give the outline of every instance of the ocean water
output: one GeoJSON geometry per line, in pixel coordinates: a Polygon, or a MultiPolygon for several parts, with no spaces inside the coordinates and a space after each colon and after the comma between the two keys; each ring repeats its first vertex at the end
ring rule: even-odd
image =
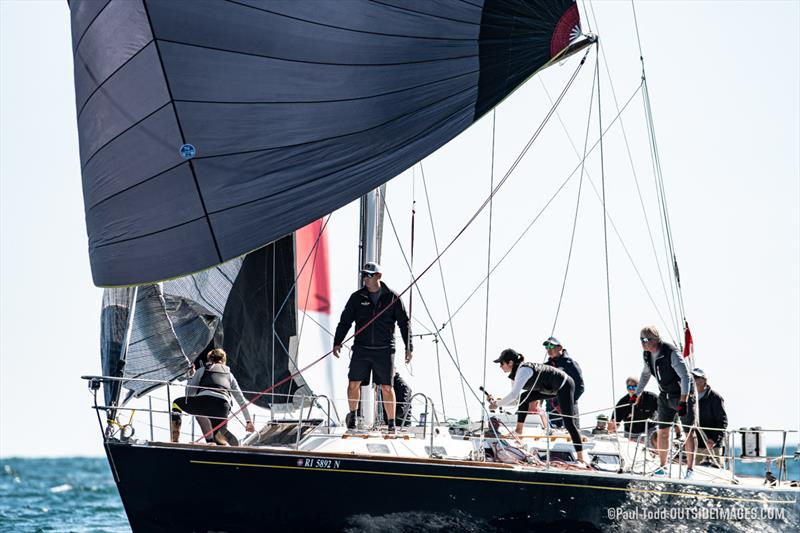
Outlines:
{"type": "MultiPolygon", "coordinates": [[[[0,458],[0,532],[131,532],[130,528],[107,462],[105,458],[68,458],[48,459],[0,458]]],[[[762,463],[738,463],[736,470],[739,475],[763,476],[766,466],[762,463]]],[[[789,460],[787,464],[790,479],[800,479],[800,461],[789,460]]],[[[375,521],[373,516],[368,522],[370,527],[364,527],[357,520],[349,531],[374,531],[375,521]]],[[[398,519],[391,519],[396,531],[404,530],[403,522],[398,519]]],[[[768,455],[779,455],[779,449],[769,448],[768,455]]],[[[787,448],[787,454],[794,453],[794,447],[787,448]]],[[[448,527],[441,531],[453,529],[448,527]]]]}
{"type": "Polygon", "coordinates": [[[131,530],[107,461],[104,457],[94,458],[33,459],[17,458],[0,459],[0,532],[130,532],[131,530]]]}

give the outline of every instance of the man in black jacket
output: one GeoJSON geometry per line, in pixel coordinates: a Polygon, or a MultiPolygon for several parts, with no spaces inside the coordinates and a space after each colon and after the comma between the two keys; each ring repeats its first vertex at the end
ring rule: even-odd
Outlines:
{"type": "Polygon", "coordinates": [[[699,424],[706,438],[700,438],[697,460],[709,459],[713,456],[721,457],[725,440],[725,431],[728,422],[723,398],[707,384],[707,378],[702,369],[696,368],[692,371],[698,394],[699,424]]]}
{"type": "MultiPolygon", "coordinates": [[[[572,359],[557,338],[551,336],[542,344],[546,349],[548,357],[546,364],[560,369],[567,373],[573,380],[575,385],[573,398],[575,422],[579,427],[579,414],[577,401],[583,393],[585,388],[581,370],[577,362],[572,359]]],[[[560,408],[556,397],[546,402],[550,424],[555,427],[564,427],[564,421],[560,414],[560,408]]]]}
{"type": "MultiPolygon", "coordinates": [[[[630,438],[637,439],[645,430],[647,420],[652,418],[657,411],[657,397],[653,392],[643,391],[639,400],[635,394],[639,383],[638,378],[632,376],[627,378],[626,383],[627,394],[617,402],[609,424],[612,432],[617,431],[617,422],[623,422],[625,435],[630,438]]],[[[655,428],[655,424],[650,424],[650,429],[655,428]]]]}
{"type": "Polygon", "coordinates": [[[393,387],[394,363],[393,364],[395,323],[399,326],[406,349],[405,361],[410,363],[412,356],[412,346],[409,336],[409,319],[402,302],[397,294],[391,290],[381,281],[381,268],[377,263],[367,262],[361,270],[364,287],[351,295],[343,311],[334,336],[333,354],[338,357],[344,340],[351,326],[355,321],[356,332],[348,376],[348,401],[350,411],[345,419],[348,429],[354,429],[360,394],[361,382],[370,382],[370,374],[375,384],[380,386],[386,412],[389,418],[388,422],[389,430],[393,431],[395,427],[395,395],[393,387]]]}

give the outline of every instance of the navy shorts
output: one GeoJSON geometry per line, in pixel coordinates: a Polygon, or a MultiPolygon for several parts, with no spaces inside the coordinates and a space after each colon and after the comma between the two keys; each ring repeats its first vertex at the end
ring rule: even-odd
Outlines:
{"type": "MultiPolygon", "coordinates": [[[[669,395],[665,392],[661,392],[658,397],[658,415],[659,427],[664,428],[671,427],[670,423],[674,422],[677,417],[677,412],[679,401],[679,395],[669,395]]],[[[687,402],[687,412],[685,416],[680,417],[681,423],[687,430],[694,422],[694,409],[695,395],[690,395],[687,402]]]]}
{"type": "Polygon", "coordinates": [[[370,384],[370,377],[374,383],[380,385],[393,385],[394,367],[393,360],[394,350],[390,349],[368,349],[355,347],[350,363],[348,377],[349,381],[359,381],[363,384],[370,384]]]}

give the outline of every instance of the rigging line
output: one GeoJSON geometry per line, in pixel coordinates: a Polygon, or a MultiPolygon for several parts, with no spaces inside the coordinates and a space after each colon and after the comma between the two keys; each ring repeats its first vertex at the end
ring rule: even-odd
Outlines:
{"type": "MultiPolygon", "coordinates": [[[[485,389],[488,357],[488,335],[490,292],[490,285],[488,277],[491,271],[491,256],[492,234],[493,210],[493,202],[490,202],[489,209],[489,213],[487,245],[487,276],[484,329],[484,345],[482,383],[482,389],[485,389]]],[[[496,108],[492,109],[492,136],[491,155],[490,178],[490,185],[489,190],[493,190],[494,184],[495,144],[496,138],[496,108]]],[[[484,427],[484,417],[481,417],[481,444],[480,449],[483,449],[484,427]]],[[[486,395],[481,395],[481,408],[485,411],[486,395]]]]}
{"type": "MultiPolygon", "coordinates": [[[[672,256],[669,245],[669,238],[667,230],[667,223],[665,213],[666,207],[659,183],[659,163],[658,159],[652,120],[649,114],[649,108],[648,103],[649,99],[647,83],[646,78],[643,82],[643,102],[645,113],[649,139],[649,144],[651,155],[651,164],[653,168],[653,176],[655,184],[657,196],[659,213],[659,218],[662,236],[662,241],[664,248],[665,259],[671,260],[672,256]]],[[[671,298],[677,311],[678,309],[678,304],[675,300],[675,290],[674,269],[670,269],[668,272],[670,283],[671,298]]],[[[673,324],[675,328],[675,335],[680,339],[680,325],[676,318],[673,324]]]]}
{"type": "Polygon", "coordinates": [[[334,337],[334,333],[328,329],[328,328],[318,321],[305,310],[301,310],[301,313],[312,322],[318,326],[322,330],[333,338],[334,337]]]}
{"type": "MultiPolygon", "coordinates": [[[[442,398],[442,415],[446,418],[446,414],[444,405],[443,386],[443,382],[441,378],[440,358],[438,343],[441,341],[451,359],[453,359],[447,346],[439,334],[440,330],[436,330],[436,324],[426,300],[417,286],[417,292],[430,321],[434,329],[433,331],[424,326],[421,321],[417,320],[427,331],[435,336],[434,341],[436,344],[437,370],[439,378],[439,384],[440,394],[442,398]]],[[[414,285],[412,265],[406,255],[404,250],[388,206],[383,195],[381,195],[383,205],[402,256],[412,276],[412,285],[414,285]]],[[[460,367],[454,360],[454,363],[460,372],[460,367]]],[[[465,378],[462,382],[462,388],[465,378]]],[[[409,339],[411,338],[409,333],[409,339]]]]}
{"type": "Polygon", "coordinates": [[[672,232],[665,186],[664,185],[663,173],[655,130],[654,119],[650,100],[648,87],[646,85],[646,101],[653,139],[653,143],[658,171],[658,176],[661,196],[664,207],[664,216],[669,248],[673,264],[676,288],[679,303],[681,307],[682,318],[686,319],[683,307],[682,294],[676,256],[674,249],[674,241],[672,236],[672,232]]]}
{"type": "MultiPolygon", "coordinates": [[[[415,230],[415,217],[416,211],[415,206],[416,202],[415,197],[415,167],[412,167],[412,202],[411,211],[410,262],[409,266],[411,279],[413,281],[414,276],[413,272],[414,258],[415,230]]],[[[412,328],[413,306],[413,285],[409,292],[409,306],[408,337],[409,347],[413,345],[412,340],[412,328]]]]}
{"type": "MultiPolygon", "coordinates": [[[[453,245],[466,231],[477,218],[493,197],[507,180],[551,117],[573,83],[584,64],[590,50],[588,48],[579,64],[563,89],[554,105],[547,114],[515,162],[506,173],[503,178],[493,190],[490,195],[477,209],[436,258],[424,268],[420,274],[383,309],[377,313],[360,328],[356,329],[351,335],[341,342],[348,341],[367,328],[408,291],[412,285],[416,285],[419,281],[453,245]]],[[[239,410],[231,414],[236,415],[243,409],[274,388],[283,384],[324,359],[334,352],[332,348],[304,367],[290,374],[277,383],[265,389],[246,402],[244,406],[240,406],[239,410]]],[[[196,442],[210,435],[221,427],[225,422],[223,421],[206,434],[201,436],[196,442]]],[[[470,386],[469,390],[480,404],[480,399],[470,386]]],[[[457,366],[461,379],[466,381],[465,377],[457,366]]]]}
{"type": "MultiPolygon", "coordinates": [[[[299,271],[295,277],[293,282],[277,311],[273,313],[273,320],[271,325],[273,341],[276,337],[283,351],[289,356],[290,354],[288,349],[282,341],[277,335],[275,329],[275,324],[289,299],[295,291],[300,277],[306,266],[318,247],[322,236],[332,215],[331,212],[323,224],[319,234],[316,239],[312,249],[306,257],[299,271]]],[[[273,361],[274,359],[274,346],[273,348],[273,361]]],[[[304,311],[304,316],[308,315],[304,311]]],[[[320,325],[323,329],[328,330],[320,325]]],[[[320,324],[315,321],[318,325],[320,324]]]]}
{"type": "MultiPolygon", "coordinates": [[[[584,174],[585,176],[585,166],[591,122],[592,111],[595,92],[595,85],[597,80],[593,78],[586,126],[583,150],[583,156],[581,159],[581,167],[573,223],[566,264],[556,311],[551,331],[551,337],[555,334],[556,326],[563,300],[573,249],[577,226],[581,196],[584,174]]],[[[558,115],[559,120],[563,128],[563,123],[558,115]]],[[[599,55],[596,60],[599,62],[599,55]]]]}
{"type": "MultiPolygon", "coordinates": [[[[621,234],[609,212],[609,222],[626,254],[640,282],[652,305],[661,320],[662,325],[666,327],[665,331],[669,333],[674,344],[675,342],[671,329],[670,322],[665,319],[655,300],[647,286],[642,275],[637,266],[621,235],[621,234]]],[[[560,115],[557,112],[557,117],[577,158],[581,158],[581,154],[577,149],[573,140],[560,115]]],[[[598,191],[590,173],[587,170],[586,175],[598,201],[602,203],[601,195],[598,191]]],[[[670,311],[673,311],[669,305],[669,297],[662,277],[661,282],[665,297],[670,311]]],[[[546,86],[542,81],[541,85],[547,97],[552,103],[552,99],[546,86]]],[[[657,265],[659,265],[654,242],[651,235],[650,239],[657,265]]],[[[617,104],[617,110],[619,114],[619,107],[617,104]]],[[[622,126],[622,120],[620,116],[620,123],[622,126]]]]}
{"type": "MultiPolygon", "coordinates": [[[[277,335],[275,328],[276,319],[275,306],[276,270],[277,242],[272,244],[272,268],[271,272],[272,276],[272,288],[270,297],[271,303],[272,318],[271,339],[271,348],[272,360],[271,379],[274,390],[275,372],[275,339],[277,335]]],[[[274,393],[271,398],[270,405],[274,404],[274,393]]],[[[272,410],[270,407],[270,411],[272,415],[272,410]]],[[[291,358],[291,354],[289,354],[289,358],[291,358]]]]}
{"type": "Polygon", "coordinates": [[[611,399],[613,404],[616,397],[614,391],[614,386],[616,382],[614,369],[613,348],[612,322],[611,305],[610,278],[609,268],[607,228],[608,217],[606,207],[605,171],[604,166],[604,154],[601,101],[601,89],[599,63],[600,65],[599,49],[599,45],[597,51],[596,72],[598,108],[598,119],[600,135],[600,160],[603,213],[603,227],[605,259],[606,279],[608,314],[609,351],[611,367],[611,390],[612,394],[611,399]]]}
{"type": "MultiPolygon", "coordinates": [[[[413,275],[412,267],[403,247],[398,233],[389,209],[387,204],[383,195],[379,195],[385,212],[389,220],[390,224],[401,254],[412,277],[411,285],[416,285],[413,275]]],[[[430,333],[436,332],[436,324],[425,299],[419,287],[417,287],[417,292],[434,329],[432,331],[428,328],[418,319],[416,319],[418,323],[430,333]]],[[[409,316],[409,320],[411,320],[411,316],[409,316]]]]}
{"type": "Polygon", "coordinates": [[[444,391],[441,369],[439,347],[439,335],[437,334],[434,338],[437,371],[439,383],[439,388],[441,404],[442,416],[445,421],[447,420],[445,408],[445,404],[443,391],[444,391]]]}
{"type": "MultiPolygon", "coordinates": [[[[652,148],[654,155],[654,163],[658,170],[659,175],[661,175],[660,157],[658,155],[657,144],[655,134],[655,128],[650,105],[649,92],[646,82],[645,68],[637,17],[635,5],[633,0],[631,0],[631,7],[633,16],[642,71],[642,77],[644,84],[644,89],[646,116],[648,121],[648,130],[652,138],[652,148]]],[[[662,183],[661,192],[663,199],[665,212],[664,216],[667,226],[667,235],[669,239],[672,252],[671,257],[673,264],[673,272],[676,278],[675,289],[678,296],[678,303],[684,324],[686,320],[682,294],[679,279],[678,269],[673,246],[668,214],[666,211],[666,197],[663,188],[663,175],[661,178],[662,183]]],[[[679,323],[675,334],[680,338],[681,325],[679,323]]]]}
{"type": "Polygon", "coordinates": [[[633,15],[635,30],[639,53],[639,58],[641,63],[642,69],[642,78],[645,78],[644,61],[642,49],[639,29],[638,24],[638,20],[635,7],[634,0],[631,0],[631,6],[633,15]]]}
{"type": "MultiPolygon", "coordinates": [[[[420,161],[420,169],[422,178],[422,182],[428,211],[435,251],[438,257],[437,262],[444,297],[446,312],[450,316],[450,305],[442,266],[440,258],[438,241],[435,228],[430,200],[423,166],[420,161]]],[[[453,323],[451,320],[449,323],[456,363],[460,369],[461,365],[453,323]]],[[[463,379],[460,383],[467,416],[467,420],[471,420],[463,379]]],[[[491,194],[488,202],[492,201],[491,194]]],[[[449,352],[445,344],[445,349],[449,352]]]]}
{"type": "MultiPolygon", "coordinates": [[[[313,285],[313,278],[315,270],[319,248],[316,244],[313,248],[312,268],[309,274],[309,281],[305,297],[303,303],[303,309],[306,309],[309,301],[311,289],[313,285]]],[[[303,328],[306,314],[304,312],[301,321],[299,331],[297,337],[298,347],[302,336],[303,328]]],[[[323,229],[322,226],[315,242],[316,243],[321,242],[323,229]]],[[[275,320],[273,320],[273,327],[274,329],[275,320]]]]}
{"type": "MultiPolygon", "coordinates": [[[[591,24],[591,22],[588,16],[588,11],[586,7],[586,2],[585,0],[581,0],[581,3],[583,7],[584,12],[587,16],[581,18],[586,21],[587,27],[590,33],[594,33],[591,24]]],[[[591,2],[589,2],[590,4],[590,8],[591,6],[591,2]]]]}
{"type": "MultiPolygon", "coordinates": [[[[519,243],[535,223],[563,189],[566,185],[580,168],[582,162],[579,162],[569,175],[565,179],[551,196],[539,212],[534,217],[510,247],[490,271],[490,276],[499,267],[511,252],[519,243]]],[[[452,320],[471,299],[477,292],[483,284],[489,277],[484,277],[451,316],[447,320],[452,320]]],[[[632,101],[641,88],[641,83],[627,101],[618,115],[608,126],[603,134],[606,134],[632,101]]],[[[592,148],[587,152],[587,158],[599,144],[599,140],[593,144],[592,148]]]]}
{"type": "MultiPolygon", "coordinates": [[[[637,192],[653,254],[653,258],[659,275],[659,278],[671,318],[674,323],[677,323],[676,314],[671,297],[664,280],[664,276],[653,236],[638,177],[628,139],[626,130],[624,126],[624,121],[620,120],[621,129],[626,150],[637,192]]],[[[599,43],[601,53],[613,99],[617,111],[619,111],[619,105],[608,61],[605,54],[605,49],[602,43],[599,43]]],[[[599,33],[599,27],[592,4],[590,3],[592,17],[595,21],[595,26],[599,33]]],[[[664,320],[666,326],[669,323],[664,320]]]]}

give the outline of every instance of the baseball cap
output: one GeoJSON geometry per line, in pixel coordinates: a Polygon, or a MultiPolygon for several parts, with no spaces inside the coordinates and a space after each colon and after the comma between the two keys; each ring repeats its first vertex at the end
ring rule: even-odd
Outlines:
{"type": "Polygon", "coordinates": [[[703,370],[699,368],[694,368],[691,373],[696,377],[706,379],[706,376],[703,370]]]}
{"type": "Polygon", "coordinates": [[[360,271],[361,273],[368,274],[377,274],[382,272],[381,267],[378,263],[374,262],[368,262],[363,265],[360,271]]]}
{"type": "Polygon", "coordinates": [[[552,336],[551,336],[543,342],[544,347],[548,344],[551,344],[561,346],[563,346],[561,342],[556,338],[552,336]]]}
{"type": "Polygon", "coordinates": [[[495,363],[507,362],[511,361],[515,361],[520,358],[520,354],[513,349],[508,348],[502,351],[500,355],[494,362],[495,363]]]}

